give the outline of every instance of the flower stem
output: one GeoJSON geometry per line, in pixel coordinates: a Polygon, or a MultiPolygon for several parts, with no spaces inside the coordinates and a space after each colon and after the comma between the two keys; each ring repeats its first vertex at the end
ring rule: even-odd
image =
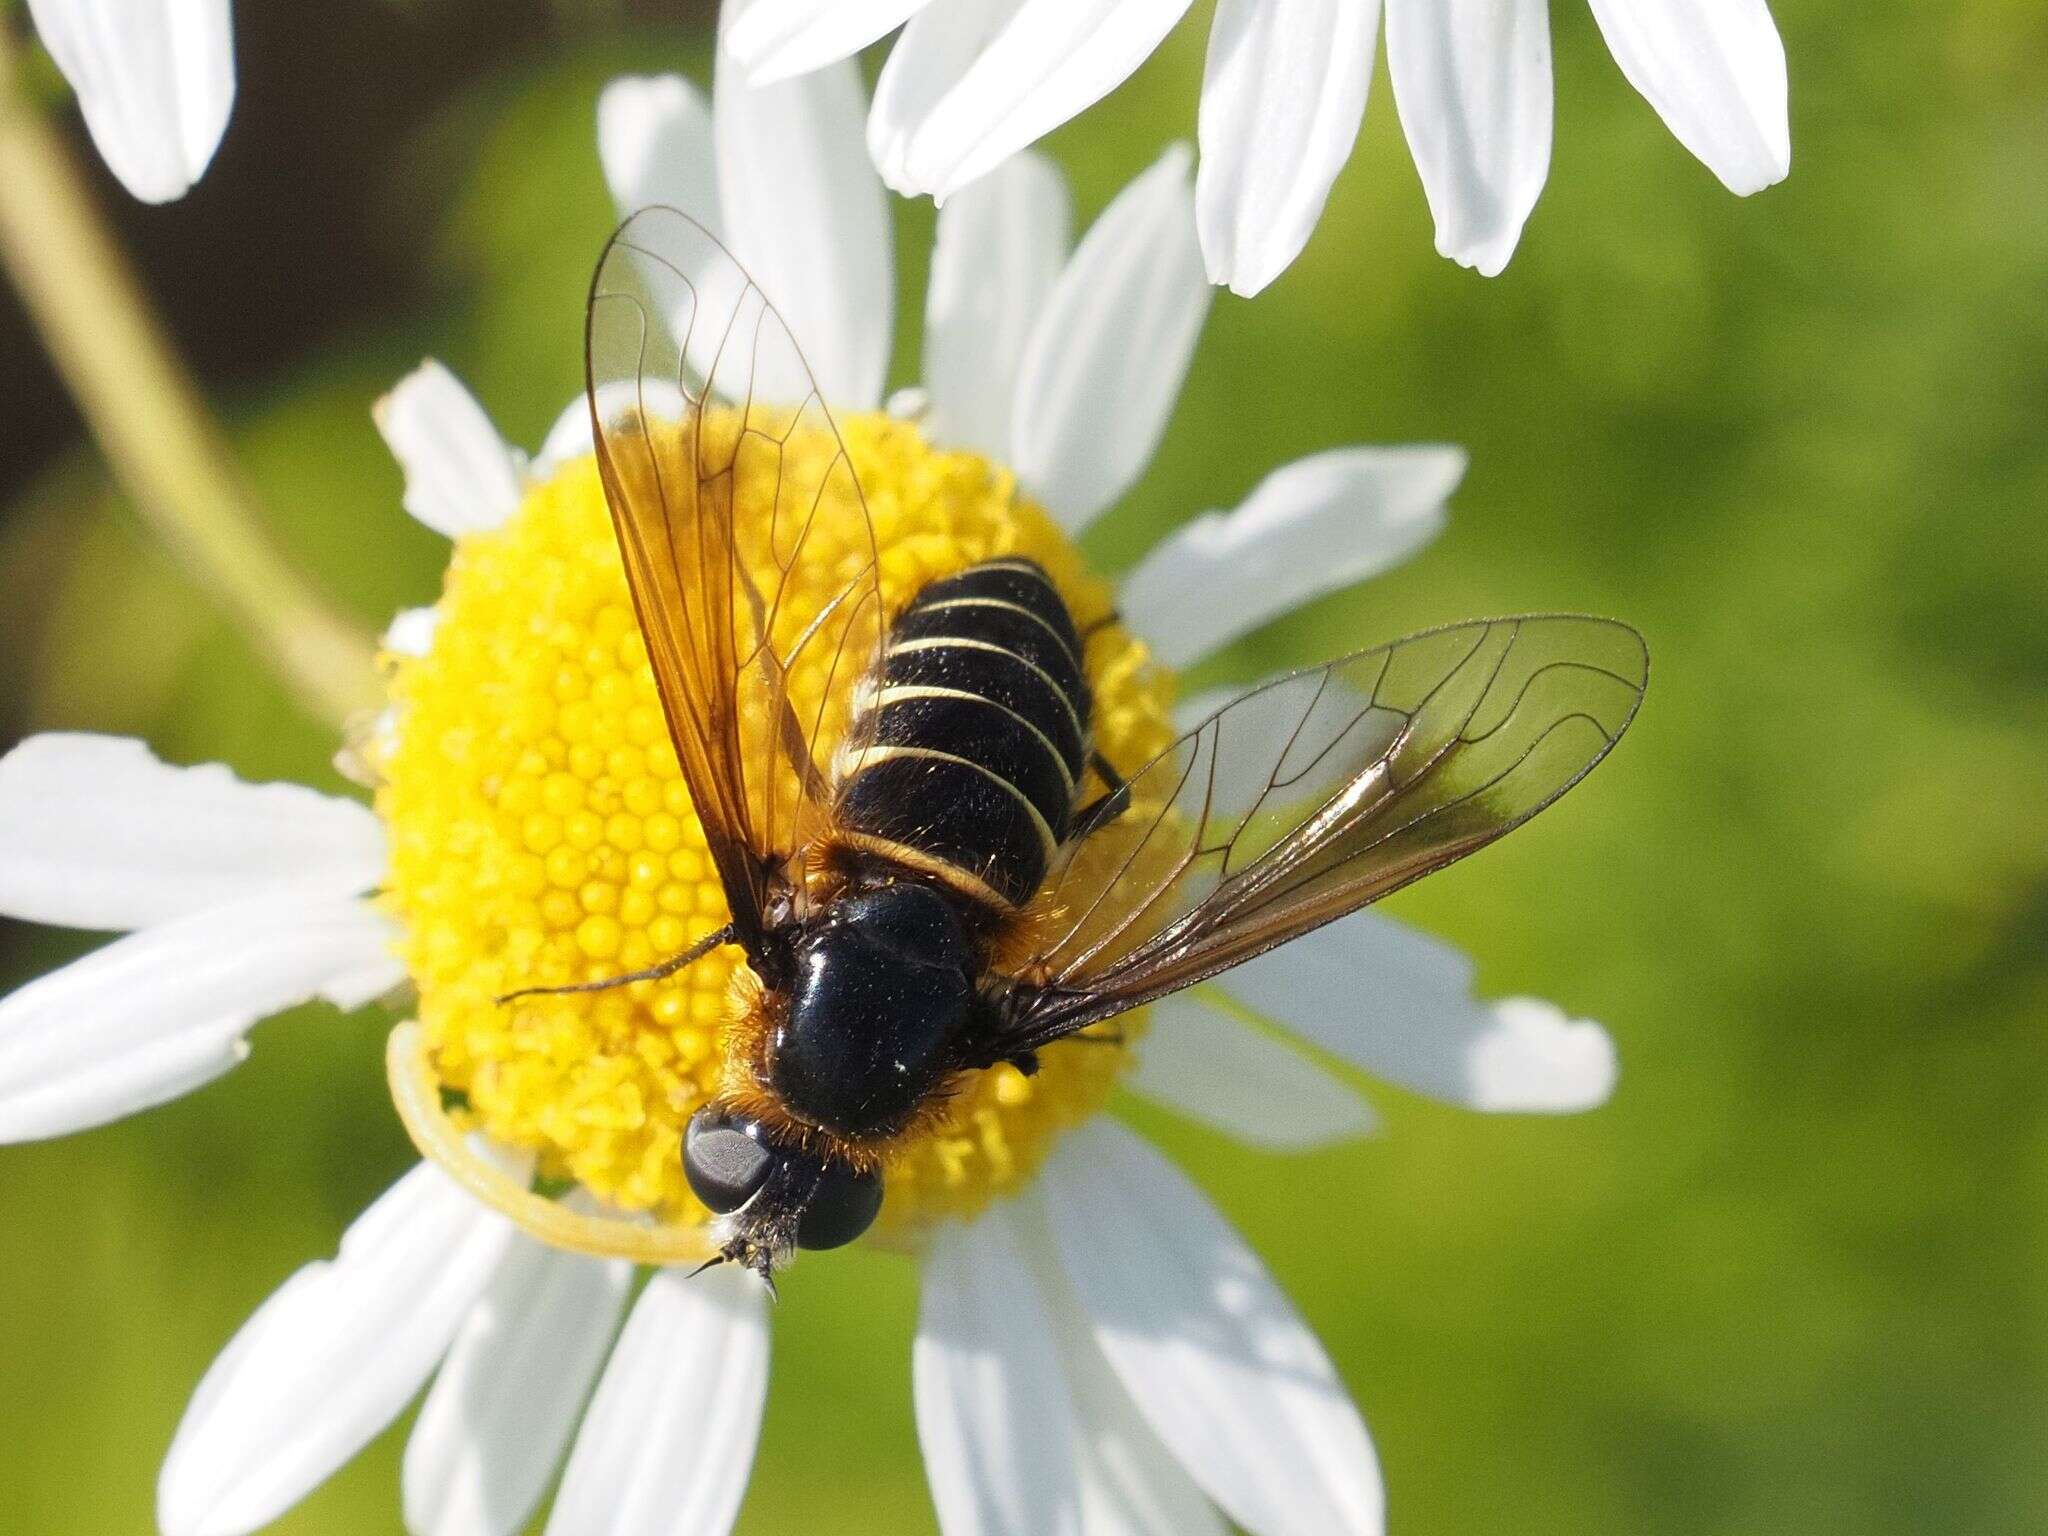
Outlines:
{"type": "Polygon", "coordinates": [[[0,256],[117,481],[132,498],[144,520],[186,570],[252,638],[266,660],[305,706],[334,725],[375,702],[374,646],[362,629],[332,611],[267,541],[259,502],[237,472],[222,431],[210,416],[87,190],[74,157],[22,90],[16,35],[0,18],[0,256]]]}

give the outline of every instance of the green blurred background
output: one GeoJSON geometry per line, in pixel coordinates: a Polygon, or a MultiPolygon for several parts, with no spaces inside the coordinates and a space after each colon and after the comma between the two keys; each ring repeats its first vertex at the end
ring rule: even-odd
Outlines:
{"type": "MultiPolygon", "coordinates": [[[[1324,1337],[1376,1434],[1398,1533],[2038,1532],[2048,1520],[2048,530],[2048,14],[2028,0],[1777,0],[1793,78],[1793,176],[1756,200],[1730,199],[1621,80],[1582,5],[1555,6],[1559,110],[1552,182],[1507,275],[1485,282],[1438,258],[1381,70],[1362,143],[1306,256],[1256,304],[1221,298],[1157,466],[1087,542],[1110,569],[1287,458],[1341,442],[1453,439],[1474,455],[1446,537],[1399,573],[1256,635],[1209,682],[1478,612],[1573,606],[1629,617],[1650,635],[1656,679],[1637,730],[1588,787],[1519,837],[1390,904],[1476,954],[1489,992],[1535,992],[1609,1025],[1624,1067],[1612,1105],[1573,1120],[1486,1119],[1381,1090],[1382,1137],[1295,1161],[1250,1153],[1138,1106],[1131,1114],[1216,1192],[1324,1337]]],[[[424,353],[447,359],[513,436],[531,443],[578,386],[582,290],[611,217],[591,142],[595,93],[617,71],[706,70],[702,5],[246,0],[236,8],[242,92],[223,152],[193,198],[155,211],[99,188],[234,435],[286,551],[367,625],[434,595],[444,546],[406,518],[368,403],[424,353]]],[[[146,1532],[160,1457],[201,1370],[246,1314],[411,1161],[377,1069],[386,1016],[309,1009],[261,1027],[248,1066],[193,1098],[122,1126],[0,1153],[0,1532],[146,1532]]],[[[146,734],[165,756],[335,787],[329,736],[297,712],[110,491],[19,311],[0,294],[0,737],[59,726],[146,734]]],[[[777,1312],[775,1387],[742,1532],[931,1530],[908,1404],[913,1270],[859,1251],[803,1266],[777,1312]]],[[[1052,141],[1087,217],[1193,119],[1207,5],[1126,89],[1052,141]]],[[[402,1424],[275,1528],[300,1535],[394,1531],[402,1424]]],[[[894,382],[911,383],[930,208],[898,204],[905,339],[894,382]]],[[[0,925],[0,986],[88,948],[89,937],[0,925]]]]}

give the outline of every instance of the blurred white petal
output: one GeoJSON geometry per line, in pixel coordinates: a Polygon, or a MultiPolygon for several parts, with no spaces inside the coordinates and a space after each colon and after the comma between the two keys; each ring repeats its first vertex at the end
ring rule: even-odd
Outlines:
{"type": "Polygon", "coordinates": [[[1175,144],[1115,199],[1086,234],[1061,276],[1024,352],[1012,428],[1013,466],[1024,485],[1069,533],[1077,533],[1128,489],[1149,463],[1171,416],[1212,299],[1194,233],[1188,147],[1175,144]]]}
{"type": "Polygon", "coordinates": [[[788,325],[830,407],[871,410],[882,401],[893,334],[893,247],[884,189],[864,149],[862,124],[867,104],[858,68],[849,60],[798,79],[761,87],[748,86],[723,47],[716,68],[713,107],[719,192],[729,246],[788,325]]]}
{"type": "Polygon", "coordinates": [[[402,610],[395,615],[382,636],[381,649],[397,655],[416,658],[428,655],[441,618],[439,607],[427,606],[402,610]]]}
{"type": "Polygon", "coordinates": [[[1071,212],[1065,180],[1049,160],[1030,152],[1016,156],[947,203],[939,213],[927,292],[924,379],[932,400],[926,433],[935,443],[972,449],[1007,463],[1019,368],[1031,329],[1045,310],[1067,254],[1071,212]]]}
{"type": "Polygon", "coordinates": [[[1080,1529],[1073,1418],[1045,1304],[1006,1223],[986,1218],[972,1225],[946,1224],[936,1234],[924,1261],[918,1329],[912,1352],[917,1433],[943,1536],[1076,1536],[1080,1529]]]}
{"type": "Polygon", "coordinates": [[[1258,293],[1286,268],[1302,250],[1356,141],[1368,96],[1380,0],[1219,0],[1209,43],[1199,114],[1200,166],[1197,177],[1197,212],[1209,278],[1247,296],[1258,293]]]}
{"type": "Polygon", "coordinates": [[[644,206],[664,205],[680,209],[717,234],[721,224],[711,112],[698,90],[680,75],[618,77],[609,83],[600,95],[597,116],[600,159],[615,206],[623,219],[644,206]]]}
{"type": "Polygon", "coordinates": [[[851,56],[903,23],[932,0],[758,0],[730,26],[726,46],[746,69],[751,83],[765,84],[795,76],[851,56]]]}
{"type": "Polygon", "coordinates": [[[136,198],[159,204],[183,196],[205,171],[224,132],[236,90],[229,0],[29,0],[29,10],[44,45],[72,85],[91,137],[109,167],[136,198]]]}
{"type": "Polygon", "coordinates": [[[1596,19],[1618,65],[1682,144],[1738,196],[1751,194],[1784,179],[1790,168],[1787,69],[1782,43],[1765,0],[1590,0],[1596,19]]]}
{"type": "Polygon", "coordinates": [[[1254,1536],[1376,1536],[1383,1530],[1384,1496],[1376,1459],[1362,1422],[1321,1346],[1251,1251],[1189,1180],[1146,1143],[1100,1116],[1062,1139],[1047,1164],[1040,1193],[1062,1266],[1089,1313],[1097,1342],[1140,1412],[1187,1472],[1230,1517],[1254,1536]]]}
{"type": "Polygon", "coordinates": [[[1246,1007],[1374,1075],[1441,1100],[1482,1111],[1573,1113],[1605,1102],[1618,1072],[1613,1043],[1597,1023],[1572,1020],[1554,1005],[1525,997],[1486,1003],[1473,996],[1474,964],[1454,946],[1373,912],[1361,911],[1221,975],[1211,982],[1246,1007]]]}
{"type": "Polygon", "coordinates": [[[1435,221],[1437,251],[1490,277],[1506,266],[1547,176],[1552,138],[1553,89],[1547,0],[1386,0],[1388,62],[1399,115],[1435,221]]]}
{"type": "Polygon", "coordinates": [[[895,419],[913,423],[927,420],[931,410],[931,393],[921,385],[911,385],[892,391],[883,404],[883,413],[895,419]]]}
{"type": "MultiPolygon", "coordinates": [[[[551,475],[567,462],[594,452],[591,409],[587,396],[579,396],[562,410],[546,435],[532,465],[536,474],[551,475]]],[[[687,405],[680,386],[667,379],[614,380],[599,385],[599,405],[609,413],[636,406],[658,419],[681,421],[687,405]]]]}
{"type": "Polygon", "coordinates": [[[881,162],[893,188],[906,195],[930,194],[943,200],[1112,91],[1147,59],[1188,8],[1192,0],[1024,0],[991,8],[966,5],[960,18],[947,15],[953,6],[928,8],[913,21],[898,46],[913,49],[901,65],[891,116],[902,136],[900,154],[881,162]],[[987,39],[976,53],[960,46],[964,38],[987,39]],[[989,18],[999,18],[999,29],[989,36],[989,18]]]}
{"type": "Polygon", "coordinates": [[[545,1530],[548,1536],[724,1536],[733,1523],[749,1477],[767,1387],[769,1347],[765,1294],[753,1274],[727,1265],[692,1277],[675,1270],[659,1271],[644,1289],[610,1358],[577,1440],[545,1530]]]}
{"type": "Polygon", "coordinates": [[[354,894],[374,887],[384,876],[387,848],[381,825],[366,806],[289,783],[248,785],[222,766],[176,767],[162,763],[137,739],[80,733],[52,733],[28,738],[0,760],[0,913],[30,921],[104,930],[129,930],[246,898],[354,894]]]}
{"type": "Polygon", "coordinates": [[[227,1072],[247,1055],[244,1035],[255,1023],[318,996],[345,1008],[357,1007],[404,980],[405,971],[391,951],[397,935],[390,921],[364,900],[284,895],[197,912],[118,939],[0,999],[0,1144],[66,1134],[171,1100],[227,1072]]]}
{"type": "Polygon", "coordinates": [[[1491,1111],[1570,1113],[1598,1106],[1610,1098],[1618,1077],[1617,1052],[1609,1035],[1597,1021],[1573,1019],[1554,1003],[1534,997],[1512,995],[1490,1004],[1491,1025],[1473,1040],[1461,1063],[1473,1107],[1491,1111]]]}
{"type": "Polygon", "coordinates": [[[1137,1065],[1126,1082],[1131,1089],[1251,1145],[1278,1151],[1298,1151],[1367,1134],[1375,1124],[1373,1112],[1361,1097],[1304,1056],[1206,1002],[1197,991],[1155,1002],[1149,1027],[1137,1046],[1137,1065]]]}
{"type": "MultiPolygon", "coordinates": [[[[534,460],[535,473],[545,476],[551,475],[567,461],[592,453],[594,446],[590,409],[586,396],[578,396],[561,411],[545,436],[534,460]]],[[[609,398],[623,404],[632,391],[622,386],[622,381],[612,381],[601,388],[609,392],[609,398]]],[[[679,390],[675,398],[679,404],[682,398],[679,390]]]]}
{"type": "Polygon", "coordinates": [[[402,1178],[349,1228],[334,1259],[310,1264],[289,1278],[243,1326],[205,1375],[184,1415],[158,1481],[158,1521],[164,1536],[244,1536],[277,1518],[347,1461],[400,1412],[426,1379],[500,1262],[515,1230],[428,1163],[402,1178]]]}
{"type": "Polygon", "coordinates": [[[1427,544],[1444,527],[1444,503],[1463,477],[1467,455],[1452,446],[1333,449],[1272,471],[1232,513],[1210,512],[1184,525],[1159,543],[1120,585],[1118,607],[1125,621],[1169,666],[1187,667],[1242,634],[1327,592],[1388,570],[1427,544]]]}
{"type": "Polygon", "coordinates": [[[406,1448],[403,1466],[403,1512],[410,1536],[512,1536],[523,1529],[557,1470],[619,1322],[633,1278],[633,1265],[549,1248],[523,1235],[516,1236],[487,1291],[458,1331],[420,1411],[406,1448]]]}
{"type": "Polygon", "coordinates": [[[404,473],[403,508],[423,524],[451,538],[499,527],[517,511],[522,495],[522,460],[503,441],[476,398],[439,362],[429,358],[373,406],[375,423],[404,473]]]}

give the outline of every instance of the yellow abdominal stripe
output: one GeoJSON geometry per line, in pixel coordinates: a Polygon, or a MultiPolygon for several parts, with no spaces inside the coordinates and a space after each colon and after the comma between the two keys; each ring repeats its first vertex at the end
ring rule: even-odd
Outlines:
{"type": "MultiPolygon", "coordinates": [[[[494,1001],[511,990],[605,979],[672,956],[727,921],[727,909],[670,742],[593,460],[584,457],[534,488],[506,526],[457,541],[429,654],[389,659],[395,727],[373,751],[392,854],[385,904],[402,926],[401,951],[418,991],[417,1029],[392,1069],[417,1140],[436,1086],[456,1124],[534,1153],[542,1180],[575,1180],[617,1211],[650,1215],[688,1252],[709,1216],[684,1184],[679,1147],[687,1119],[719,1083],[734,1004],[737,949],[720,948],[672,979],[586,994],[494,1001]]],[[[876,414],[841,422],[879,548],[885,609],[895,614],[923,584],[985,559],[1021,554],[1043,564],[1083,626],[1110,613],[1111,596],[1051,519],[1019,494],[1013,477],[977,455],[933,449],[914,426],[876,414]]],[[[969,1217],[1031,1176],[1057,1134],[1098,1110],[1129,1057],[1122,1044],[1065,1042],[1047,1050],[1034,1077],[1004,1066],[969,1076],[930,1122],[889,1151],[878,1238],[901,1243],[935,1220],[969,1217]]],[[[1172,678],[1114,623],[1088,644],[1097,749],[1126,771],[1169,745],[1172,678]]],[[[845,477],[800,472],[835,446],[825,434],[800,430],[785,446],[780,483],[826,484],[817,516],[855,548],[860,507],[845,477]]],[[[734,491],[737,518],[766,514],[777,464],[742,452],[734,491]]],[[[845,578],[832,570],[786,594],[800,626],[845,578]]],[[[851,697],[827,709],[819,759],[828,762],[851,697]]],[[[548,1240],[579,1244],[522,1206],[512,1214],[548,1240]]],[[[798,699],[825,686],[798,665],[790,681],[798,699]]],[[[1112,827],[1090,858],[1127,852],[1112,827]]]]}

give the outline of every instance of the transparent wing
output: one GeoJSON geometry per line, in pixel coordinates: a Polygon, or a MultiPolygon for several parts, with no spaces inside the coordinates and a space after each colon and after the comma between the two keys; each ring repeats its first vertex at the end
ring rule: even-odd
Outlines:
{"type": "Polygon", "coordinates": [[[791,856],[815,835],[827,810],[826,764],[853,682],[873,664],[881,636],[878,564],[872,531],[848,453],[794,340],[762,293],[715,237],[677,210],[657,206],[637,213],[612,236],[593,279],[587,321],[587,380],[599,468],[671,736],[744,944],[761,934],[771,896],[791,856]]]}
{"type": "Polygon", "coordinates": [[[1647,649],[1635,630],[1614,621],[1580,616],[1531,616],[1465,623],[1430,631],[1268,683],[1224,707],[1130,780],[1121,818],[1071,846],[1046,886],[1047,938],[1016,977],[1000,1052],[1027,1049],[1201,980],[1388,894],[1502,836],[1554,801],[1603,758],[1632,720],[1647,682],[1647,649]],[[1097,843],[1114,843],[1118,855],[1105,860],[1097,843]]]}

